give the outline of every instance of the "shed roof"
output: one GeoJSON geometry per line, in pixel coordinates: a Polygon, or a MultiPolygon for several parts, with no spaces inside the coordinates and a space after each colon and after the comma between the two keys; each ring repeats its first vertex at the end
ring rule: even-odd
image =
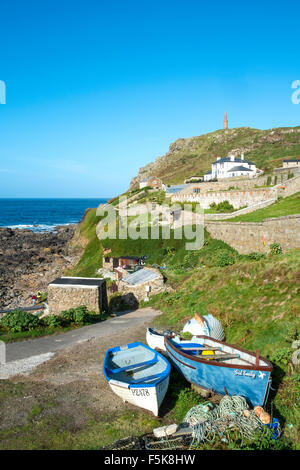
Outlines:
{"type": "Polygon", "coordinates": [[[155,272],[146,268],[137,271],[127,276],[122,280],[125,282],[131,285],[138,285],[155,279],[159,277],[159,275],[155,272]]]}
{"type": "Polygon", "coordinates": [[[102,286],[102,284],[106,282],[105,279],[99,278],[93,278],[73,277],[61,277],[56,279],[49,284],[49,286],[66,287],[98,287],[102,286]]]}

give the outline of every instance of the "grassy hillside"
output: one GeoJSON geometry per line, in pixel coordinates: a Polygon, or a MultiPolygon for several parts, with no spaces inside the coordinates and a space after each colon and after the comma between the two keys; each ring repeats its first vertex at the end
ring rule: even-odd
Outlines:
{"type": "Polygon", "coordinates": [[[251,213],[243,215],[230,219],[230,222],[260,222],[266,218],[270,218],[291,215],[300,214],[300,191],[286,198],[282,199],[278,199],[276,202],[265,208],[257,210],[251,213]]]}
{"type": "Polygon", "coordinates": [[[268,408],[280,420],[284,430],[284,438],[288,441],[291,448],[300,448],[299,434],[300,412],[300,374],[291,363],[292,350],[291,345],[292,341],[300,337],[300,250],[295,250],[285,254],[271,256],[255,261],[245,256],[236,259],[235,264],[222,267],[196,267],[189,272],[178,271],[174,272],[167,270],[166,274],[174,292],[160,294],[152,298],[147,304],[160,309],[165,313],[156,320],[157,326],[180,330],[184,324],[196,311],[202,314],[211,313],[221,321],[226,333],[226,342],[240,344],[246,349],[254,351],[259,350],[261,355],[269,358],[274,363],[273,383],[268,408]],[[246,336],[244,342],[240,341],[246,336]],[[250,333],[246,337],[248,329],[250,333]]]}
{"type": "Polygon", "coordinates": [[[78,227],[73,240],[73,249],[84,251],[78,263],[72,269],[65,272],[65,275],[84,277],[95,277],[97,269],[102,266],[102,247],[96,235],[96,227],[101,217],[96,216],[96,208],[94,208],[89,210],[78,227]]]}
{"type": "Polygon", "coordinates": [[[230,129],[226,131],[222,130],[196,137],[183,139],[179,139],[170,145],[169,151],[163,156],[156,159],[155,161],[140,169],[138,177],[132,179],[132,186],[145,177],[154,176],[161,177],[164,182],[168,184],[175,184],[183,182],[185,178],[195,175],[200,175],[207,171],[211,168],[211,163],[218,157],[225,157],[232,151],[236,151],[237,156],[243,151],[246,159],[253,161],[259,168],[269,171],[276,167],[282,166],[282,160],[288,157],[292,158],[300,156],[300,127],[290,128],[282,128],[267,130],[262,130],[243,127],[243,128],[230,129]]]}

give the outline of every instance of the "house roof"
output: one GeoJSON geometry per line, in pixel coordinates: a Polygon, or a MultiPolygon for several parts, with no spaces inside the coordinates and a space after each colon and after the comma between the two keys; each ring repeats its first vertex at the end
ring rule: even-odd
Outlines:
{"type": "Polygon", "coordinates": [[[285,159],[287,160],[283,160],[283,162],[300,162],[300,159],[285,159]]]}
{"type": "MultiPolygon", "coordinates": [[[[227,162],[231,162],[232,160],[228,157],[224,158],[220,158],[220,159],[213,162],[212,165],[219,163],[227,162]]],[[[232,162],[243,163],[247,163],[251,165],[254,165],[254,163],[250,161],[243,159],[245,160],[243,160],[239,158],[235,157],[234,161],[232,162]]]]}
{"type": "Polygon", "coordinates": [[[250,172],[254,171],[241,165],[239,166],[234,167],[227,171],[227,172],[240,171],[246,171],[250,172]]]}
{"type": "Polygon", "coordinates": [[[159,277],[159,275],[155,272],[146,268],[137,271],[127,276],[123,279],[123,281],[131,285],[138,285],[155,279],[159,277]]]}

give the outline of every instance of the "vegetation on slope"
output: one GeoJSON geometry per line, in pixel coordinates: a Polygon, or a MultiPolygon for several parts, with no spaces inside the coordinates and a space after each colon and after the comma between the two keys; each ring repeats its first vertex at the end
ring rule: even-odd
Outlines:
{"type": "Polygon", "coordinates": [[[155,322],[157,326],[171,328],[180,331],[184,324],[196,311],[202,314],[210,313],[220,320],[225,330],[227,343],[240,344],[246,349],[254,351],[259,350],[261,355],[270,359],[274,363],[273,387],[268,406],[270,411],[280,420],[284,430],[284,434],[291,448],[300,446],[299,437],[300,407],[299,399],[300,387],[300,375],[291,362],[292,349],[291,344],[293,340],[299,339],[300,329],[300,250],[294,250],[288,253],[264,257],[257,257],[258,261],[252,256],[240,256],[235,258],[235,264],[222,267],[196,267],[189,272],[181,273],[167,270],[166,274],[174,291],[163,293],[152,298],[147,304],[160,309],[163,313],[155,322]]]}
{"type": "Polygon", "coordinates": [[[100,242],[96,235],[96,227],[101,218],[96,215],[96,208],[92,208],[86,213],[75,234],[73,244],[75,249],[84,250],[82,255],[75,267],[70,270],[66,271],[65,275],[84,277],[95,277],[97,269],[102,266],[102,250],[100,242]]]}
{"type": "MultiPolygon", "coordinates": [[[[140,169],[138,179],[140,180],[146,177],[154,176],[159,177],[167,184],[174,184],[183,183],[185,178],[195,175],[200,175],[211,169],[211,163],[218,157],[226,157],[231,151],[235,151],[238,156],[243,151],[246,159],[253,161],[259,169],[263,169],[267,172],[271,171],[273,168],[282,166],[283,159],[299,157],[300,153],[300,127],[290,128],[282,128],[267,130],[260,130],[247,127],[226,130],[228,131],[220,130],[207,134],[201,136],[177,140],[171,144],[169,150],[163,157],[159,157],[156,161],[140,169]]],[[[132,185],[137,184],[137,178],[133,178],[132,185]]]]}
{"type": "Polygon", "coordinates": [[[300,214],[300,192],[299,192],[285,198],[279,198],[276,202],[265,208],[259,209],[253,212],[230,219],[230,222],[260,222],[265,219],[268,218],[284,216],[298,214],[300,214]]]}

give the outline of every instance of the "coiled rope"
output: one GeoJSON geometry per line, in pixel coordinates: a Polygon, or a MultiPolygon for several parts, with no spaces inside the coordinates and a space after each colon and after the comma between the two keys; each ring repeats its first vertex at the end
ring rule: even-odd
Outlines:
{"type": "Polygon", "coordinates": [[[185,417],[184,422],[191,426],[192,430],[193,440],[191,446],[197,445],[204,442],[213,442],[217,435],[223,440],[229,441],[228,431],[233,430],[238,430],[242,437],[248,438],[252,439],[257,432],[263,429],[264,425],[255,414],[253,410],[249,410],[249,406],[244,398],[239,396],[231,396],[225,395],[217,406],[213,408],[211,403],[204,403],[191,408],[185,417]],[[243,415],[245,410],[247,416],[243,415]]]}

